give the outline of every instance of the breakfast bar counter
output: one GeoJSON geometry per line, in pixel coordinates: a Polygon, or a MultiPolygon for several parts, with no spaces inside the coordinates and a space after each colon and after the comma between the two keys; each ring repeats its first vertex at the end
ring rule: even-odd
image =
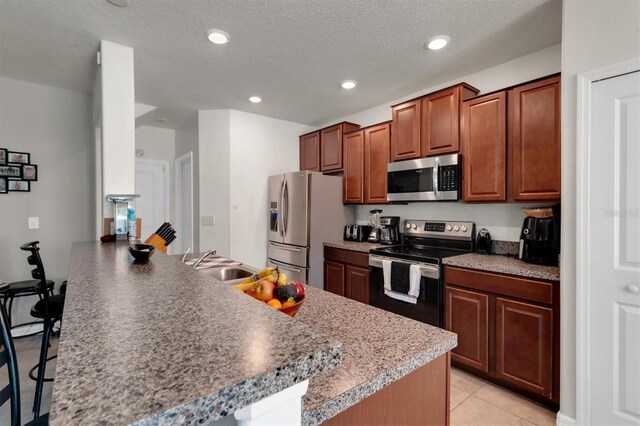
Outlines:
{"type": "Polygon", "coordinates": [[[449,351],[457,345],[455,334],[308,286],[306,300],[294,319],[201,272],[182,264],[178,258],[157,253],[147,264],[135,264],[128,253],[126,244],[76,243],[73,248],[50,417],[51,425],[97,424],[188,424],[209,423],[309,379],[308,390],[303,398],[301,424],[361,424],[367,415],[378,415],[375,410],[403,409],[409,416],[392,414],[393,421],[410,420],[414,407],[420,419],[428,419],[436,411],[442,423],[448,414],[449,351]],[[392,407],[385,406],[392,397],[392,407]]]}
{"type": "Polygon", "coordinates": [[[91,243],[75,243],[72,249],[67,289],[50,414],[50,425],[125,424],[198,424],[225,416],[240,408],[281,391],[338,365],[341,360],[341,344],[335,338],[321,334],[304,323],[281,313],[183,264],[176,258],[157,253],[146,264],[135,264],[129,254],[126,243],[91,243]]]}

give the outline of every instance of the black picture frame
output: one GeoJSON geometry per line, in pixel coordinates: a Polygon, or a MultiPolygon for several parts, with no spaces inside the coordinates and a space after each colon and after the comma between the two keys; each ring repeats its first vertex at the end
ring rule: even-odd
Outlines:
{"type": "Polygon", "coordinates": [[[0,194],[6,194],[8,193],[8,189],[7,187],[8,183],[8,179],[4,177],[0,177],[0,194]]]}
{"type": "Polygon", "coordinates": [[[29,181],[17,180],[7,180],[7,188],[9,192],[30,192],[30,183],[29,181]],[[20,188],[16,188],[19,184],[20,188]]]}
{"type": "Polygon", "coordinates": [[[0,166],[0,177],[12,178],[17,179],[22,179],[22,165],[13,165],[10,164],[6,165],[0,166]],[[13,170],[13,172],[10,171],[13,170]]]}
{"type": "Polygon", "coordinates": [[[34,164],[23,164],[22,167],[22,180],[29,181],[37,181],[38,179],[38,172],[37,168],[38,166],[34,164]]]}
{"type": "Polygon", "coordinates": [[[7,163],[7,154],[8,150],[5,148],[0,148],[0,166],[8,164],[7,163]]]}
{"type": "Polygon", "coordinates": [[[7,163],[15,165],[16,164],[30,164],[30,153],[13,151],[8,151],[7,154],[7,163]],[[19,157],[26,157],[24,158],[17,158],[19,157]],[[20,161],[15,161],[18,160],[20,161]]]}

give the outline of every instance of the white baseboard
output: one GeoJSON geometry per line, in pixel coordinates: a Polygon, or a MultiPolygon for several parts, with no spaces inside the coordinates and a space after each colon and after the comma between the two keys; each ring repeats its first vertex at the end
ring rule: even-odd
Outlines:
{"type": "Polygon", "coordinates": [[[557,413],[556,424],[558,426],[576,426],[577,424],[575,419],[569,417],[564,415],[559,412],[557,413]]]}

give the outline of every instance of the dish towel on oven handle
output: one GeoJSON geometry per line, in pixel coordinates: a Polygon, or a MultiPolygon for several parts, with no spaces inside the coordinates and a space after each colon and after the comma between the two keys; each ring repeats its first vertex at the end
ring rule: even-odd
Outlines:
{"type": "Polygon", "coordinates": [[[416,304],[420,291],[421,272],[419,265],[411,265],[409,275],[409,290],[407,294],[396,292],[393,291],[391,287],[391,275],[392,261],[388,260],[382,260],[382,264],[384,288],[385,295],[394,299],[414,304],[416,304]]]}

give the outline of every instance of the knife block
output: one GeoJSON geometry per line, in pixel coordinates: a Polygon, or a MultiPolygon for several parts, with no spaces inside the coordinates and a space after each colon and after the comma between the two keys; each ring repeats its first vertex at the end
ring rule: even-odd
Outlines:
{"type": "Polygon", "coordinates": [[[166,242],[165,240],[155,233],[153,233],[145,240],[145,244],[148,244],[153,246],[158,250],[164,253],[165,254],[167,253],[167,249],[166,242]]]}

